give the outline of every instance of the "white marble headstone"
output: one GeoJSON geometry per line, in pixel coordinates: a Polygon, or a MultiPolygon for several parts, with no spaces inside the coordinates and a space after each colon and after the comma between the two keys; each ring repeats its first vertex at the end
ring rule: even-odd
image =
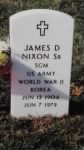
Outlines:
{"type": "Polygon", "coordinates": [[[74,21],[72,17],[64,13],[56,11],[48,10],[42,9],[44,10],[30,10],[21,12],[14,15],[10,17],[10,38],[11,54],[12,62],[11,85],[11,112],[12,116],[19,117],[27,116],[29,115],[38,117],[39,116],[43,116],[49,114],[47,115],[60,116],[66,114],[68,114],[69,106],[69,99],[70,79],[71,73],[72,55],[73,37],[73,33],[74,21]]]}

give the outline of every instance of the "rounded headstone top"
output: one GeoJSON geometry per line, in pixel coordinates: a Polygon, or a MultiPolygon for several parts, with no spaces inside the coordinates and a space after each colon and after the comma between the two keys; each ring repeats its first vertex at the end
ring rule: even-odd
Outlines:
{"type": "Polygon", "coordinates": [[[40,14],[43,13],[41,14],[45,13],[51,15],[49,14],[54,15],[61,17],[63,16],[69,19],[72,19],[73,21],[73,17],[68,14],[66,14],[66,13],[54,10],[44,9],[30,9],[32,10],[28,10],[22,11],[11,16],[10,18],[15,19],[21,16],[21,17],[25,15],[25,16],[29,14],[29,15],[37,13],[35,14],[39,13],[40,14]]]}

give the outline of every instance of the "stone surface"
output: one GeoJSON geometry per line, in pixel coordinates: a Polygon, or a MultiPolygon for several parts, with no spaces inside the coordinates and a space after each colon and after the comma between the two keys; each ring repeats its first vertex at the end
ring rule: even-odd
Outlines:
{"type": "Polygon", "coordinates": [[[60,116],[68,113],[69,103],[69,99],[70,77],[71,72],[72,54],[73,32],[73,26],[74,22],[72,17],[66,14],[57,11],[45,10],[29,10],[31,11],[26,11],[19,13],[16,14],[10,17],[10,44],[12,52],[12,63],[11,88],[11,113],[13,116],[20,117],[29,115],[36,116],[41,116],[49,114],[56,116],[60,116]]]}

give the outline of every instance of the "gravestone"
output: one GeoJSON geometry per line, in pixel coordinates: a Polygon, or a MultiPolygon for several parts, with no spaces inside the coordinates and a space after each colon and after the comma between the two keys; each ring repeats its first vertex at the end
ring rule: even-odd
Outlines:
{"type": "Polygon", "coordinates": [[[12,61],[11,84],[11,112],[12,116],[19,117],[27,116],[29,115],[38,117],[39,116],[49,115],[58,116],[58,117],[65,114],[68,114],[69,106],[69,98],[70,80],[71,72],[72,56],[73,34],[74,21],[72,17],[64,13],[56,11],[48,10],[27,10],[29,11],[24,11],[16,14],[10,17],[10,37],[11,55],[12,61]]]}

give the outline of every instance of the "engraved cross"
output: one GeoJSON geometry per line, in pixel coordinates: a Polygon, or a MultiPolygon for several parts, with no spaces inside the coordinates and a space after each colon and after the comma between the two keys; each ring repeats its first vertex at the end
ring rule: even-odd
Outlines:
{"type": "Polygon", "coordinates": [[[37,29],[40,29],[40,36],[45,36],[45,32],[47,28],[48,30],[48,24],[45,23],[45,21],[40,21],[40,24],[37,24],[37,29]]]}

